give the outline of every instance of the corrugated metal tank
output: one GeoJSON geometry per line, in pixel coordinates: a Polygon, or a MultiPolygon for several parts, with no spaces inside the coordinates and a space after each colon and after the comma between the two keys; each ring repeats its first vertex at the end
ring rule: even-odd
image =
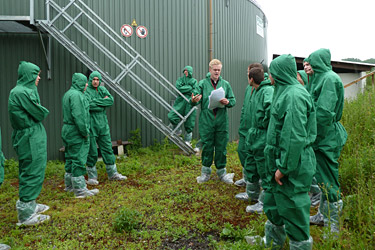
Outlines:
{"type": "MultiPolygon", "coordinates": [[[[194,77],[198,80],[203,79],[208,71],[210,27],[210,0],[112,0],[102,1],[88,0],[83,1],[115,30],[120,33],[120,27],[124,24],[129,24],[135,19],[137,24],[147,27],[149,33],[146,39],[140,39],[134,34],[125,40],[172,83],[182,75],[182,69],[186,64],[194,67],[194,77]]],[[[60,136],[62,124],[62,115],[61,100],[64,93],[70,87],[72,73],[77,72],[86,73],[88,69],[54,39],[52,43],[52,80],[47,80],[47,65],[38,35],[34,34],[13,34],[0,32],[0,52],[2,56],[0,62],[1,108],[1,121],[3,150],[7,158],[16,156],[11,144],[11,130],[7,110],[7,102],[10,91],[17,81],[17,69],[20,59],[33,62],[42,68],[42,78],[39,88],[42,104],[50,110],[50,114],[44,121],[48,137],[48,159],[62,159],[62,154],[57,150],[63,145],[60,136]]],[[[267,66],[267,20],[262,11],[254,1],[244,0],[212,0],[212,46],[213,58],[219,58],[223,63],[222,77],[231,83],[238,104],[229,111],[230,121],[230,140],[238,139],[238,130],[245,89],[247,85],[246,69],[249,64],[255,62],[262,62],[267,66]],[[265,32],[263,37],[259,35],[259,31],[265,32]]],[[[112,139],[128,139],[131,131],[140,127],[143,145],[149,145],[164,138],[162,134],[118,96],[112,92],[115,98],[115,105],[107,111],[111,129],[112,139]]],[[[0,2],[0,15],[29,15],[29,3],[24,0],[8,0],[0,2]]],[[[153,105],[154,101],[140,88],[132,86],[130,91],[147,105],[153,105]]],[[[35,0],[36,19],[45,19],[44,1],[35,0]]],[[[167,113],[163,110],[155,110],[167,124],[167,113]]],[[[83,38],[82,43],[84,50],[94,50],[83,38]]],[[[172,102],[172,96],[165,91],[165,96],[172,102]]],[[[194,138],[198,138],[198,129],[196,125],[194,138]]],[[[96,61],[104,60],[99,55],[96,61]]],[[[66,0],[61,2],[67,3],[70,1],[66,0]]],[[[103,40],[105,46],[107,41],[103,40]]]]}

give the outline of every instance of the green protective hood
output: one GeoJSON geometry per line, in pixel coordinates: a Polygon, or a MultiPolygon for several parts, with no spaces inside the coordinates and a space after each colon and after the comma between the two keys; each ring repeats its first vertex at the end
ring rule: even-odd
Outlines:
{"type": "MultiPolygon", "coordinates": [[[[209,71],[206,75],[206,78],[210,79],[211,82],[211,74],[209,71]]],[[[219,82],[222,78],[222,76],[219,76],[219,82]]]]}
{"type": "Polygon", "coordinates": [[[300,75],[304,83],[304,85],[307,85],[308,83],[308,78],[307,73],[303,70],[299,70],[298,72],[300,75]]]}
{"type": "Polygon", "coordinates": [[[94,88],[92,84],[92,82],[94,78],[94,77],[98,77],[99,79],[99,87],[102,81],[102,77],[101,75],[98,71],[94,71],[90,74],[88,82],[88,87],[93,88],[94,88]]]}
{"type": "Polygon", "coordinates": [[[72,88],[73,88],[82,92],[85,88],[87,81],[87,77],[84,75],[80,73],[74,73],[72,79],[72,88]]]}
{"type": "Polygon", "coordinates": [[[183,73],[186,69],[188,72],[188,76],[186,77],[192,78],[193,74],[193,67],[189,66],[187,66],[183,69],[183,73]]]}
{"type": "Polygon", "coordinates": [[[297,79],[297,68],[295,59],[292,55],[288,54],[283,54],[285,55],[281,55],[272,61],[270,65],[270,73],[275,82],[275,85],[289,85],[300,84],[297,79]]]}
{"type": "Polygon", "coordinates": [[[304,60],[310,64],[315,74],[316,73],[321,73],[326,72],[332,70],[331,61],[331,54],[329,49],[320,49],[310,54],[310,56],[304,60]]]}
{"type": "Polygon", "coordinates": [[[270,81],[268,73],[264,73],[264,79],[261,83],[260,86],[263,85],[261,86],[266,85],[271,85],[271,79],[270,81]]]}
{"type": "Polygon", "coordinates": [[[268,73],[264,73],[264,81],[269,80],[269,76],[268,73]]]}
{"type": "Polygon", "coordinates": [[[19,65],[18,72],[18,76],[17,85],[26,86],[24,87],[33,88],[31,89],[36,88],[35,82],[40,71],[40,68],[36,65],[32,63],[24,61],[21,61],[19,65]]]}

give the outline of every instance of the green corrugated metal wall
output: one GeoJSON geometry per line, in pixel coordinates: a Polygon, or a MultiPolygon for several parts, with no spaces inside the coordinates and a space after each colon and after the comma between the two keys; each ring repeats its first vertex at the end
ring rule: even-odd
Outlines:
{"type": "MultiPolygon", "coordinates": [[[[115,30],[120,33],[120,27],[124,24],[130,24],[134,18],[138,25],[144,25],[149,31],[148,37],[142,40],[135,35],[124,39],[158,70],[172,83],[180,76],[182,68],[186,65],[194,66],[194,76],[199,80],[203,78],[208,71],[209,53],[209,24],[209,1],[197,0],[109,0],[103,1],[89,0],[85,2],[104,20],[115,30]]],[[[33,62],[39,65],[43,71],[39,89],[42,104],[50,110],[50,114],[44,122],[48,136],[48,153],[49,159],[61,159],[62,155],[57,151],[62,144],[60,133],[62,125],[61,99],[64,93],[70,86],[71,75],[75,72],[87,72],[86,68],[66,50],[54,40],[52,47],[52,79],[47,81],[45,58],[37,35],[13,34],[0,33],[0,52],[2,56],[0,67],[4,73],[0,75],[1,93],[1,120],[3,148],[6,157],[14,157],[15,153],[11,146],[11,129],[7,112],[7,102],[10,90],[15,85],[17,78],[17,68],[19,60],[25,60],[33,62]]],[[[256,15],[265,19],[262,11],[251,2],[247,0],[230,1],[226,0],[213,0],[213,56],[223,61],[223,69],[222,76],[231,83],[237,100],[237,106],[230,110],[230,140],[238,139],[237,133],[244,92],[247,83],[246,72],[247,67],[250,63],[263,61],[267,65],[267,30],[265,26],[265,39],[256,34],[256,15]]],[[[155,139],[159,141],[165,138],[162,134],[127,104],[115,95],[115,104],[107,113],[109,118],[113,140],[129,138],[129,132],[139,127],[142,133],[143,145],[150,145],[155,139]]],[[[0,15],[28,15],[29,7],[27,0],[9,0],[0,2],[0,15]]],[[[128,90],[149,107],[155,104],[144,91],[138,87],[132,86],[128,90]]],[[[38,10],[35,16],[39,19],[44,19],[43,1],[37,0],[35,5],[38,10]]],[[[83,39],[79,39],[85,51],[94,52],[94,48],[83,39]]],[[[157,107],[153,111],[166,120],[167,113],[157,107]]],[[[173,102],[171,94],[165,93],[166,98],[173,102]]],[[[112,70],[110,62],[105,62],[106,67],[112,70]]],[[[102,61],[102,57],[98,55],[95,61],[102,61]]],[[[195,128],[195,138],[199,134],[195,128]]]]}
{"type": "Polygon", "coordinates": [[[0,77],[1,85],[1,114],[0,112],[2,133],[3,151],[7,158],[16,156],[11,144],[11,135],[12,129],[8,118],[7,105],[10,90],[16,85],[17,77],[18,61],[25,60],[38,64],[42,70],[41,79],[38,89],[40,94],[42,105],[48,108],[50,113],[43,123],[46,129],[48,137],[48,154],[50,159],[62,158],[62,154],[57,151],[62,145],[61,137],[62,117],[61,99],[63,94],[70,88],[71,81],[71,77],[74,72],[86,72],[87,70],[80,62],[71,55],[55,41],[53,41],[52,74],[52,80],[47,80],[47,67],[38,35],[26,34],[11,34],[5,35],[0,33],[0,54],[5,56],[0,61],[0,66],[2,73],[0,77]]]}

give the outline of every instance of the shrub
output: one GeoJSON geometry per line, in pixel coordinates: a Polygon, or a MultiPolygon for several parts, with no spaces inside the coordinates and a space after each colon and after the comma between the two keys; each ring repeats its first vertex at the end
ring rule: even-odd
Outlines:
{"type": "Polygon", "coordinates": [[[115,215],[113,226],[114,226],[114,230],[119,233],[124,232],[131,232],[135,230],[136,229],[140,228],[142,216],[142,214],[135,210],[132,210],[127,208],[123,208],[118,212],[115,215]]]}
{"type": "Polygon", "coordinates": [[[137,150],[142,147],[142,144],[140,132],[140,128],[138,128],[130,132],[130,136],[131,134],[129,141],[131,144],[129,146],[131,150],[137,150]]]}
{"type": "Polygon", "coordinates": [[[252,232],[246,228],[241,229],[241,228],[237,226],[235,227],[231,224],[230,223],[226,223],[220,235],[220,237],[226,239],[230,239],[234,241],[237,241],[244,240],[245,235],[246,236],[251,235],[252,232]]]}

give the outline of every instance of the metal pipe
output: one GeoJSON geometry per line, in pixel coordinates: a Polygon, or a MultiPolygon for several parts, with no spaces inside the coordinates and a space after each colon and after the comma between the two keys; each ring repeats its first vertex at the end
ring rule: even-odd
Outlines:
{"type": "Polygon", "coordinates": [[[212,28],[213,24],[212,17],[212,0],[209,0],[209,54],[210,62],[213,58],[213,51],[212,42],[213,38],[212,40],[213,33],[212,28]]]}
{"type": "Polygon", "coordinates": [[[34,15],[34,0],[30,0],[30,24],[33,25],[35,24],[34,15]]]}
{"type": "Polygon", "coordinates": [[[50,5],[49,0],[47,0],[46,3],[46,16],[48,23],[50,20],[50,5]]]}
{"type": "Polygon", "coordinates": [[[48,35],[48,42],[47,59],[48,60],[47,63],[48,67],[47,76],[48,80],[51,80],[52,79],[51,68],[51,63],[52,47],[52,40],[51,35],[48,35]]]}

